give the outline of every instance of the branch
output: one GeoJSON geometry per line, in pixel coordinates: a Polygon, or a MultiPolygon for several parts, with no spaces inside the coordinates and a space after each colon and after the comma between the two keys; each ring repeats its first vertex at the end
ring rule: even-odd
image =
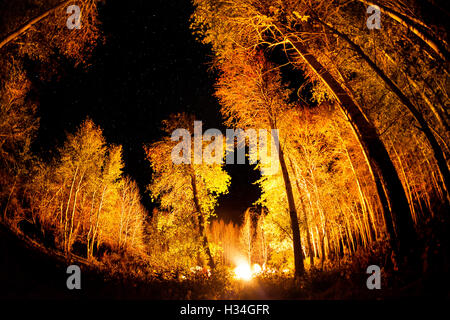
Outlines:
{"type": "Polygon", "coordinates": [[[21,27],[4,38],[0,43],[0,49],[17,38],[24,33],[29,29],[35,24],[46,18],[49,15],[68,4],[72,0],[66,0],[51,8],[40,15],[39,16],[32,19],[26,23],[21,27]]]}

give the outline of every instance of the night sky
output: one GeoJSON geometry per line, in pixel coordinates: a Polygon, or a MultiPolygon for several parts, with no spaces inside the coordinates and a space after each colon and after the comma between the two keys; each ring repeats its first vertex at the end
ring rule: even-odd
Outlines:
{"type": "MultiPolygon", "coordinates": [[[[74,68],[72,64],[62,62],[63,71],[61,79],[35,83],[35,92],[39,100],[40,131],[33,147],[43,158],[49,157],[55,149],[63,143],[67,132],[74,132],[79,124],[88,116],[103,129],[108,143],[122,144],[124,150],[125,170],[140,186],[144,204],[150,212],[153,206],[145,189],[151,178],[151,171],[143,151],[143,144],[153,142],[161,137],[160,124],[169,114],[182,111],[195,114],[198,120],[203,120],[203,129],[218,128],[225,133],[217,102],[213,95],[214,74],[209,71],[210,52],[208,48],[195,40],[189,29],[189,18],[193,10],[190,1],[156,1],[140,0],[120,1],[110,0],[101,8],[100,17],[106,42],[96,48],[88,68],[74,68]]],[[[229,194],[221,197],[217,211],[219,217],[240,223],[242,213],[259,197],[259,188],[253,184],[260,175],[248,165],[230,165],[225,167],[233,179],[229,194]]]]}

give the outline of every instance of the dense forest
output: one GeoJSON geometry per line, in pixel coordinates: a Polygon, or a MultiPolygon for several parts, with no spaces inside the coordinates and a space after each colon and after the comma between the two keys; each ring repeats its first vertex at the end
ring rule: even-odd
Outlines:
{"type": "Polygon", "coordinates": [[[202,115],[191,111],[174,112],[159,124],[158,138],[140,143],[151,178],[143,187],[128,173],[122,145],[108,142],[101,127],[87,115],[74,131],[66,132],[65,141],[49,150],[37,152],[33,146],[40,131],[38,82],[59,81],[68,65],[88,71],[96,48],[109,41],[102,29],[102,8],[107,4],[94,0],[72,1],[39,1],[2,4],[0,35],[0,219],[3,226],[39,251],[88,266],[103,276],[138,282],[174,288],[173,299],[262,297],[243,285],[252,281],[264,288],[265,298],[329,298],[354,297],[373,297],[366,286],[368,265],[381,266],[384,295],[448,294],[450,211],[450,133],[449,129],[450,49],[447,29],[450,12],[444,7],[445,1],[420,0],[275,0],[192,0],[189,33],[208,50],[213,96],[221,107],[216,116],[227,129],[258,132],[258,143],[248,136],[219,140],[220,132],[206,130],[200,142],[194,133],[202,115]],[[234,148],[245,150],[245,158],[259,173],[260,198],[242,211],[238,224],[216,213],[222,196],[227,194],[234,180],[227,170],[234,148]],[[69,28],[69,5],[81,7],[82,27],[69,28]],[[277,151],[271,146],[270,156],[259,149],[268,139],[260,132],[276,132],[277,151]],[[174,132],[184,129],[182,139],[174,139],[174,132]],[[185,161],[173,161],[181,152],[185,161]],[[382,25],[370,27],[378,17],[382,25]]]}

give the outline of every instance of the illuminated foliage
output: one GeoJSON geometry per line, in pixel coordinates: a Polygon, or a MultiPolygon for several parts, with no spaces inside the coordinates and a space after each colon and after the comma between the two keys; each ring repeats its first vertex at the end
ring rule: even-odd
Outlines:
{"type": "MultiPolygon", "coordinates": [[[[299,192],[297,207],[308,213],[303,220],[311,222],[307,236],[316,253],[324,259],[331,247],[342,248],[343,241],[351,244],[353,250],[358,247],[357,242],[366,245],[374,236],[382,234],[377,226],[383,220],[392,249],[402,256],[412,255],[416,236],[413,224],[419,223],[417,211],[433,212],[429,204],[434,201],[448,207],[449,174],[448,165],[448,117],[445,111],[448,100],[448,56],[445,42],[435,40],[445,38],[445,31],[434,29],[420,18],[420,9],[414,2],[395,5],[389,1],[376,1],[388,15],[383,21],[383,32],[372,32],[365,26],[367,1],[258,1],[236,0],[225,2],[199,0],[194,2],[196,9],[192,17],[192,28],[202,42],[211,46],[215,56],[213,65],[225,75],[218,79],[218,95],[224,108],[226,117],[235,117],[240,111],[242,124],[251,122],[265,111],[252,107],[259,103],[257,90],[251,89],[258,78],[258,74],[246,78],[247,71],[230,75],[228,70],[242,64],[246,56],[263,51],[267,57],[273,56],[273,51],[286,57],[282,66],[278,59],[273,68],[288,68],[307,79],[312,88],[312,102],[319,105],[329,104],[342,110],[349,123],[332,124],[334,129],[323,124],[313,128],[312,137],[300,145],[295,142],[295,131],[305,123],[303,116],[294,116],[284,124],[280,119],[276,126],[285,126],[294,140],[291,144],[288,136],[285,153],[290,160],[290,176],[299,192]],[[349,140],[348,126],[352,129],[359,142],[353,147],[354,140],[349,140]],[[334,227],[333,223],[347,226],[343,229],[334,227]],[[429,47],[421,51],[422,43],[429,47]],[[399,151],[397,145],[405,146],[399,151]],[[321,130],[328,127],[329,133],[321,130]],[[377,213],[381,210],[383,219],[377,213]]],[[[274,208],[285,203],[284,194],[277,192],[281,182],[280,177],[267,178],[265,189],[273,191],[279,197],[265,196],[274,208]]],[[[274,112],[279,119],[288,118],[286,111],[278,109],[274,112]]],[[[297,112],[304,113],[302,102],[297,104],[297,112]]],[[[322,118],[331,119],[330,114],[322,113],[322,118]]],[[[272,93],[268,97],[276,99],[272,93]]]]}
{"type": "MultiPolygon", "coordinates": [[[[212,65],[216,74],[215,93],[225,125],[233,129],[277,131],[278,152],[271,148],[271,159],[259,149],[250,148],[248,160],[259,159],[261,198],[245,211],[240,226],[214,219],[219,197],[229,191],[230,179],[222,163],[210,163],[204,159],[214,157],[207,152],[214,142],[200,141],[194,135],[195,117],[182,113],[173,115],[163,123],[163,137],[144,147],[152,172],[147,190],[156,209],[149,216],[141,203],[138,185],[123,173],[122,146],[108,144],[100,128],[88,119],[64,143],[50,161],[40,160],[29,151],[38,127],[37,102],[30,99],[31,81],[27,77],[25,60],[36,66],[41,81],[59,75],[58,61],[70,61],[74,66],[87,65],[95,44],[102,40],[98,19],[98,0],[77,1],[35,1],[35,8],[29,11],[11,4],[0,29],[0,193],[2,221],[26,235],[24,225],[33,226],[29,236],[61,252],[67,257],[82,256],[92,263],[112,255],[140,259],[150,272],[172,271],[177,277],[189,273],[206,275],[225,266],[236,267],[246,274],[242,279],[251,280],[253,263],[259,264],[264,272],[293,272],[297,278],[314,269],[331,269],[361,254],[371,255],[377,248],[390,247],[384,258],[391,258],[394,270],[409,260],[417,261],[424,246],[424,256],[429,254],[425,231],[431,223],[439,224],[448,217],[450,181],[449,165],[449,51],[446,30],[430,23],[417,1],[275,0],[195,0],[191,27],[197,39],[212,49],[212,65]],[[368,30],[366,5],[378,4],[383,12],[382,31],[368,30]],[[82,13],[82,29],[68,29],[66,7],[71,4],[80,5],[82,13]],[[180,164],[173,160],[181,151],[185,157],[180,164]],[[183,142],[174,132],[184,129],[183,142]],[[204,161],[196,162],[199,147],[204,161]]],[[[251,141],[236,141],[239,148],[251,141]]],[[[226,147],[219,146],[219,158],[226,147]]]]}
{"type": "Polygon", "coordinates": [[[2,181],[0,188],[0,199],[4,218],[8,219],[8,213],[21,210],[22,193],[23,189],[17,186],[26,185],[26,176],[33,173],[33,155],[28,151],[38,129],[39,121],[37,114],[38,102],[29,95],[32,83],[27,77],[27,71],[24,66],[24,62],[33,63],[37,68],[40,79],[47,79],[63,71],[58,69],[60,57],[64,56],[77,65],[86,65],[93,48],[101,38],[97,17],[98,13],[97,8],[98,1],[91,0],[81,1],[35,1],[31,9],[27,1],[5,2],[1,3],[2,19],[0,26],[0,174],[2,181]],[[67,28],[66,22],[69,16],[66,11],[67,7],[72,4],[78,5],[82,11],[82,17],[83,27],[74,31],[67,28]]]}
{"type": "MultiPolygon", "coordinates": [[[[303,260],[301,252],[301,240],[298,222],[297,209],[293,198],[292,185],[286,164],[285,152],[286,116],[292,107],[289,103],[290,90],[281,81],[281,72],[269,63],[261,52],[242,53],[238,51],[236,55],[224,61],[221,68],[222,74],[217,83],[216,94],[219,98],[222,105],[221,111],[228,123],[238,128],[251,129],[260,129],[271,130],[271,137],[279,146],[278,150],[271,150],[270,159],[264,159],[265,155],[259,144],[260,167],[265,169],[268,162],[271,168],[281,169],[291,222],[292,237],[294,254],[296,276],[302,275],[304,271],[303,260]],[[279,130],[280,134],[275,133],[274,130],[279,130]]],[[[256,158],[255,154],[250,154],[250,157],[256,158]]],[[[270,172],[277,170],[265,170],[270,172]]]]}
{"type": "MultiPolygon", "coordinates": [[[[160,140],[146,147],[146,152],[153,172],[152,183],[148,186],[153,200],[158,201],[161,209],[176,217],[182,217],[193,221],[199,239],[202,243],[203,249],[208,259],[209,266],[214,269],[214,262],[211,254],[205,229],[209,219],[213,215],[218,196],[227,192],[230,178],[223,168],[221,164],[209,164],[205,161],[194,163],[195,150],[192,150],[188,164],[174,164],[172,157],[172,151],[178,143],[167,136],[160,140]]],[[[171,135],[174,129],[180,128],[188,130],[193,135],[194,117],[184,114],[178,114],[173,116],[168,120],[163,122],[163,129],[167,135],[171,135]]],[[[194,138],[189,135],[190,145],[194,149],[194,138]]]]}
{"type": "Polygon", "coordinates": [[[129,179],[123,177],[122,150],[120,146],[108,146],[105,141],[100,128],[96,126],[91,120],[85,120],[76,133],[68,135],[67,141],[59,151],[60,157],[50,165],[43,164],[33,182],[28,194],[32,212],[32,218],[36,225],[40,225],[44,233],[52,234],[55,239],[55,245],[67,254],[71,253],[76,243],[84,248],[80,253],[90,258],[104,245],[110,250],[132,252],[137,253],[142,252],[144,243],[145,211],[140,203],[139,191],[135,183],[129,179]]]}

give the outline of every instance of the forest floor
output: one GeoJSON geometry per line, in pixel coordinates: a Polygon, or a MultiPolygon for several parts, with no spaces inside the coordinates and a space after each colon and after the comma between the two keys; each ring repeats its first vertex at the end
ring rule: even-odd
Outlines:
{"type": "Polygon", "coordinates": [[[435,275],[433,279],[423,275],[413,274],[402,276],[390,274],[382,279],[382,290],[369,290],[366,285],[367,275],[364,268],[350,268],[331,271],[319,271],[309,272],[303,279],[295,281],[290,277],[281,275],[259,276],[249,281],[235,280],[225,269],[208,278],[200,277],[189,279],[160,279],[134,280],[111,276],[97,268],[89,265],[83,259],[68,261],[61,256],[42,251],[30,241],[25,241],[0,223],[0,289],[0,298],[15,299],[135,299],[168,299],[257,299],[354,299],[358,300],[391,299],[410,297],[450,297],[448,288],[440,275],[435,275]],[[68,290],[66,286],[67,275],[66,269],[69,264],[78,264],[82,271],[82,290],[68,290]]]}

